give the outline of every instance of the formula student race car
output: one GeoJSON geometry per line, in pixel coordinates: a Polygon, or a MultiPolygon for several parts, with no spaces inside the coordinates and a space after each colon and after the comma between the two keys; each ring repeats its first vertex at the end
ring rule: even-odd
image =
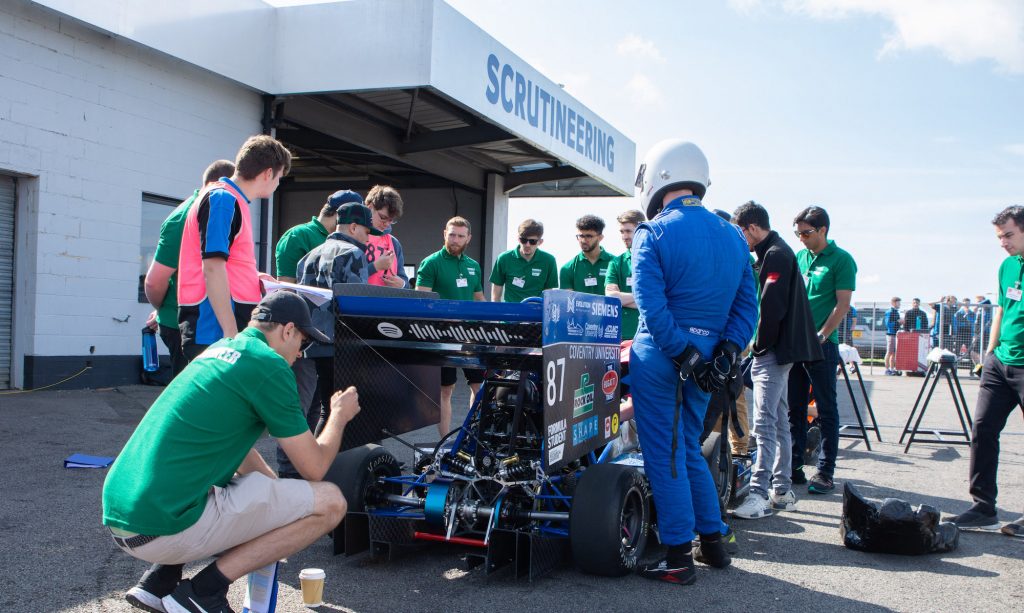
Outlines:
{"type": "Polygon", "coordinates": [[[641,456],[620,441],[620,302],[616,299],[561,290],[547,290],[542,301],[514,304],[437,300],[427,293],[376,287],[335,285],[335,388],[357,385],[363,410],[346,428],[344,449],[324,479],[339,485],[348,502],[349,513],[333,533],[335,554],[367,552],[384,559],[404,548],[428,542],[443,542],[465,551],[470,566],[482,566],[487,575],[511,567],[514,576],[532,580],[571,558],[585,572],[614,577],[632,571],[643,554],[657,522],[641,456]],[[487,369],[485,379],[464,422],[427,450],[401,440],[401,434],[437,423],[441,366],[487,369]],[[414,461],[408,471],[379,442],[390,437],[414,449],[414,461]]]}

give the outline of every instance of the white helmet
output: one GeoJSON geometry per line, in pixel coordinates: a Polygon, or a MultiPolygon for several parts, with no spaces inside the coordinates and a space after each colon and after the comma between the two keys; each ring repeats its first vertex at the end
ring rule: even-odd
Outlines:
{"type": "Polygon", "coordinates": [[[669,191],[680,189],[690,189],[698,198],[703,198],[710,183],[708,162],[702,151],[693,143],[677,139],[660,141],[650,149],[640,167],[635,186],[641,189],[642,208],[646,211],[648,219],[653,219],[663,208],[663,195],[669,191]]]}

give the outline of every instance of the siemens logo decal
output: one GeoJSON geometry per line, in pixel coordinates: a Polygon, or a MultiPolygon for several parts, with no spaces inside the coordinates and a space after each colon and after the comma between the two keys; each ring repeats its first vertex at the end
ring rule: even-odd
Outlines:
{"type": "Polygon", "coordinates": [[[604,167],[610,172],[614,172],[614,138],[593,124],[584,116],[563,102],[555,95],[535,84],[508,64],[502,64],[493,52],[487,59],[488,85],[485,92],[488,102],[494,105],[500,103],[505,112],[515,115],[535,128],[540,128],[580,154],[604,167]]]}

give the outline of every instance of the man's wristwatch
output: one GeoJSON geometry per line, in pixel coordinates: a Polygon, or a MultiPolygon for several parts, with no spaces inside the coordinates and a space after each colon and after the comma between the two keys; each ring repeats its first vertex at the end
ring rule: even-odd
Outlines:
{"type": "Polygon", "coordinates": [[[825,335],[820,332],[817,334],[817,338],[820,344],[824,343],[826,339],[825,335]]]}

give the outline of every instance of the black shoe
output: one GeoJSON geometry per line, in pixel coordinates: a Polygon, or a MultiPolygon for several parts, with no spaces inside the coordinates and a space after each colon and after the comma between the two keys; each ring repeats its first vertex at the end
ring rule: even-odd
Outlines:
{"type": "Polygon", "coordinates": [[[138,583],[127,591],[125,595],[125,600],[134,607],[152,613],[166,613],[161,601],[164,597],[172,593],[181,579],[180,567],[154,566],[142,576],[138,583]]]}
{"type": "Polygon", "coordinates": [[[965,512],[950,518],[947,520],[953,523],[959,528],[963,530],[982,530],[991,531],[998,530],[1000,526],[996,512],[990,513],[978,509],[976,505],[965,512]]]}
{"type": "Polygon", "coordinates": [[[716,568],[727,568],[731,563],[731,559],[726,550],[725,546],[720,539],[713,541],[705,541],[702,539],[695,549],[692,557],[697,561],[716,568]]]}
{"type": "Polygon", "coordinates": [[[791,479],[792,484],[797,485],[803,485],[808,483],[807,479],[804,474],[802,466],[793,468],[792,472],[791,479]]]}
{"type": "Polygon", "coordinates": [[[1005,525],[1000,529],[1000,533],[1014,537],[1024,538],[1024,517],[1012,522],[1005,525]]]}
{"type": "Polygon", "coordinates": [[[182,580],[172,593],[161,600],[166,613],[235,613],[228,604],[226,591],[207,596],[199,596],[194,590],[191,580],[182,580]]]}
{"type": "Polygon", "coordinates": [[[650,579],[662,581],[679,585],[692,585],[696,580],[696,575],[693,565],[691,556],[687,556],[687,563],[679,567],[673,568],[669,567],[666,559],[662,559],[656,562],[639,567],[639,574],[643,577],[650,579]]]}
{"type": "Polygon", "coordinates": [[[808,493],[815,494],[828,494],[835,490],[835,486],[832,477],[826,476],[819,472],[818,471],[808,482],[808,493]]]}

